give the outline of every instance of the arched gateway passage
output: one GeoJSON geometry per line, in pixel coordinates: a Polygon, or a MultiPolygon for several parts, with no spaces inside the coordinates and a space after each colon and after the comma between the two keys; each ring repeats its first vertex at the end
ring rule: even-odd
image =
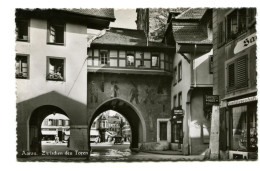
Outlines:
{"type": "MultiPolygon", "coordinates": [[[[132,139],[130,143],[130,148],[138,148],[138,143],[140,143],[145,142],[146,138],[145,133],[145,123],[143,118],[135,107],[128,102],[124,100],[118,98],[114,98],[105,102],[99,106],[93,114],[90,120],[89,125],[92,125],[93,122],[97,116],[104,112],[109,110],[113,110],[119,113],[125,117],[128,121],[131,128],[132,134],[132,139]]],[[[89,137],[89,145],[90,143],[90,135],[89,137]]],[[[90,128],[89,130],[89,136],[90,134],[90,128]]]]}
{"type": "Polygon", "coordinates": [[[43,121],[46,117],[52,114],[54,115],[57,114],[62,114],[68,117],[66,113],[61,109],[58,107],[50,105],[45,105],[40,107],[39,107],[33,111],[29,121],[29,148],[31,152],[36,152],[37,154],[41,154],[42,150],[41,142],[43,138],[43,136],[41,128],[43,121]]]}

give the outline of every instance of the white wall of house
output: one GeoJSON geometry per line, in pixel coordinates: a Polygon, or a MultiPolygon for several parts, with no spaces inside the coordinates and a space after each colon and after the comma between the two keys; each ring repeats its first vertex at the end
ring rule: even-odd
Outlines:
{"type": "Polygon", "coordinates": [[[37,108],[44,105],[53,105],[58,107],[65,111],[71,122],[71,135],[76,143],[71,142],[71,148],[82,145],[84,150],[87,138],[79,137],[87,133],[83,133],[86,128],[87,122],[86,116],[87,92],[87,65],[86,61],[87,55],[87,26],[68,23],[65,24],[65,32],[64,45],[53,45],[47,44],[47,21],[38,19],[30,19],[29,24],[29,42],[23,42],[17,41],[15,49],[16,54],[22,54],[29,55],[29,79],[16,79],[16,85],[17,89],[16,93],[17,97],[17,115],[18,125],[17,132],[21,146],[18,147],[18,151],[23,149],[24,150],[29,149],[29,122],[32,112],[37,108]],[[52,57],[61,57],[65,59],[65,81],[54,81],[46,80],[47,66],[47,56],[52,57]]]}

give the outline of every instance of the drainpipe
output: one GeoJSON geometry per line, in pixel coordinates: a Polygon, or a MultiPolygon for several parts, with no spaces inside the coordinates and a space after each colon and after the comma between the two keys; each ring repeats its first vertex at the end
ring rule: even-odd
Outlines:
{"type": "Polygon", "coordinates": [[[87,43],[87,48],[89,48],[92,42],[96,39],[103,36],[106,32],[106,29],[104,29],[100,31],[99,34],[90,39],[87,43]]]}
{"type": "MultiPolygon", "coordinates": [[[[194,87],[196,87],[197,81],[197,77],[195,76],[197,76],[196,72],[196,68],[195,67],[194,71],[193,75],[194,73],[194,87]]],[[[194,63],[194,60],[196,56],[197,45],[195,43],[194,47],[194,51],[193,58],[194,58],[192,63],[194,63]]],[[[192,71],[193,73],[193,68],[192,67],[192,71]]],[[[194,66],[194,65],[193,64],[193,66],[194,66]]]]}

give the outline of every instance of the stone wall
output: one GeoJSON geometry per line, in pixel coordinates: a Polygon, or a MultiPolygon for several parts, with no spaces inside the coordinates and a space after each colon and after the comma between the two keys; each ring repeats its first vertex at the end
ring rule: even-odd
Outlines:
{"type": "MultiPolygon", "coordinates": [[[[157,134],[156,130],[157,118],[170,118],[170,90],[171,78],[146,75],[117,74],[101,73],[89,73],[88,76],[88,107],[87,111],[88,119],[90,120],[98,107],[106,101],[112,98],[119,98],[125,100],[136,108],[145,120],[146,127],[147,133],[146,131],[147,142],[156,142],[157,138],[156,136],[157,134]]],[[[123,115],[125,113],[120,113],[123,115]]]]}

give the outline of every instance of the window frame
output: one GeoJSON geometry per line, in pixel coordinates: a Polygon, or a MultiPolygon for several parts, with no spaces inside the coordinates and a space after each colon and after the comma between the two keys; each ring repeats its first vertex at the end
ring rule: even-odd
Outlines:
{"type": "Polygon", "coordinates": [[[179,92],[178,95],[178,106],[181,110],[182,108],[182,92],[179,92]],[[181,96],[181,100],[180,102],[180,98],[181,96]]]}
{"type": "Polygon", "coordinates": [[[228,93],[231,92],[243,89],[248,88],[250,84],[249,83],[250,76],[249,69],[250,69],[249,62],[250,64],[249,60],[248,55],[244,55],[240,56],[235,59],[234,59],[226,64],[226,80],[227,84],[226,86],[226,90],[228,93]],[[247,81],[246,86],[240,87],[239,86],[237,82],[238,80],[238,68],[237,64],[240,59],[243,59],[241,58],[245,58],[246,62],[246,78],[245,78],[247,81]],[[234,87],[230,87],[229,84],[229,66],[231,65],[234,64],[234,87]]]}
{"type": "Polygon", "coordinates": [[[175,66],[173,72],[174,76],[174,80],[173,78],[174,82],[173,86],[177,85],[178,81],[178,70],[177,66],[175,66]]]}
{"type": "Polygon", "coordinates": [[[27,77],[26,77],[22,78],[24,77],[19,77],[15,76],[16,79],[29,79],[30,77],[30,55],[28,54],[23,54],[17,53],[16,55],[16,59],[18,56],[22,57],[26,57],[27,63],[27,77]]]}
{"type": "Polygon", "coordinates": [[[46,69],[46,80],[49,81],[58,81],[65,82],[66,80],[66,59],[65,57],[61,57],[47,56],[47,59],[46,66],[47,64],[46,69]],[[49,73],[49,69],[50,59],[56,59],[63,60],[63,79],[54,79],[48,78],[49,73]]]}
{"type": "Polygon", "coordinates": [[[226,25],[225,23],[226,27],[225,25],[226,31],[226,38],[227,42],[231,41],[237,38],[241,35],[247,31],[247,23],[248,19],[247,16],[248,10],[245,8],[240,8],[242,9],[238,8],[240,9],[236,8],[238,9],[233,9],[228,13],[227,13],[225,17],[226,25]],[[229,20],[231,17],[231,16],[235,14],[236,12],[236,17],[237,29],[236,33],[233,34],[231,33],[232,31],[231,27],[232,23],[230,26],[229,20]],[[245,23],[245,28],[241,30],[240,21],[241,23],[240,16],[240,11],[243,9],[245,9],[246,10],[245,23]]]}
{"type": "Polygon", "coordinates": [[[30,42],[30,19],[24,18],[16,18],[16,35],[17,33],[16,37],[16,41],[26,42],[30,42]],[[25,39],[21,39],[17,38],[19,37],[19,29],[17,27],[18,22],[26,22],[27,24],[27,40],[25,39]]]}
{"type": "Polygon", "coordinates": [[[47,44],[50,45],[56,45],[65,46],[66,38],[65,40],[66,36],[66,23],[63,23],[55,21],[48,21],[47,24],[47,39],[46,37],[47,41],[47,44]],[[50,27],[53,25],[54,26],[63,27],[63,43],[51,42],[50,41],[50,33],[51,35],[50,31],[50,27]]]}
{"type": "Polygon", "coordinates": [[[182,62],[181,60],[178,64],[178,81],[179,83],[182,79],[182,62]]]}
{"type": "Polygon", "coordinates": [[[151,53],[151,68],[158,69],[160,68],[160,55],[156,53],[157,54],[151,53]],[[157,65],[155,66],[153,66],[153,57],[157,57],[157,65]]]}
{"type": "Polygon", "coordinates": [[[134,50],[133,52],[130,52],[126,51],[126,67],[135,68],[135,59],[136,61],[135,56],[134,50]],[[128,65],[128,56],[132,56],[133,58],[133,65],[128,65]]]}
{"type": "Polygon", "coordinates": [[[99,66],[109,66],[109,50],[99,49],[99,66]],[[102,64],[102,58],[104,58],[105,59],[106,57],[106,63],[102,64]],[[105,52],[107,56],[105,57],[101,57],[101,54],[104,53],[105,52]]]}

